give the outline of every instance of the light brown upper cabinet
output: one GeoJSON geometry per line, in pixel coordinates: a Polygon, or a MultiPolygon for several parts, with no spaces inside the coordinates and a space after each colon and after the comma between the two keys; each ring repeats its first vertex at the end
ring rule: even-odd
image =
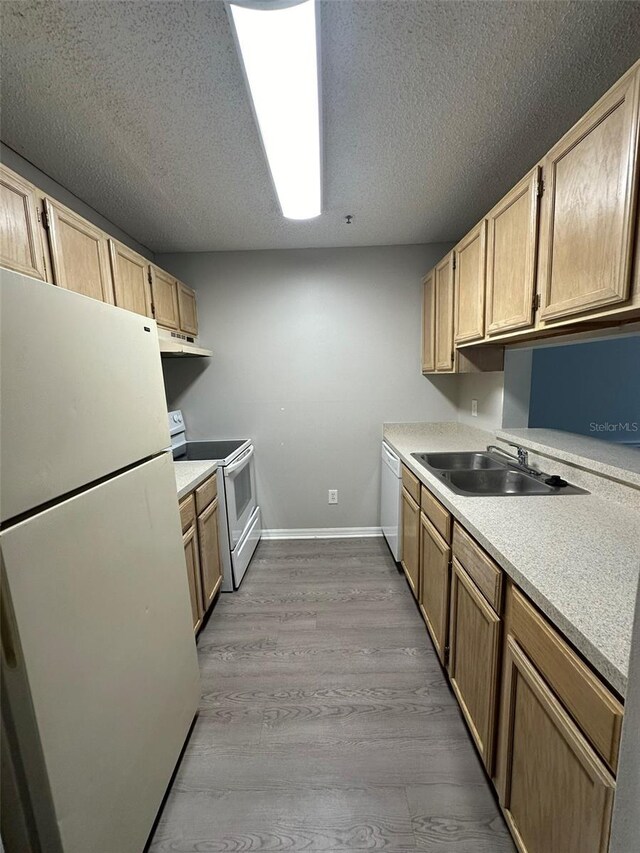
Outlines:
{"type": "Polygon", "coordinates": [[[47,217],[53,274],[55,284],[78,293],[109,303],[114,302],[107,236],[97,228],[76,214],[49,198],[45,198],[44,203],[47,217]]]}
{"type": "Polygon", "coordinates": [[[481,339],[484,335],[485,290],[486,276],[486,220],[482,220],[454,249],[455,265],[454,275],[455,343],[464,343],[481,339]]]}
{"type": "Polygon", "coordinates": [[[182,340],[187,336],[195,338],[199,334],[195,291],[89,222],[4,166],[0,165],[0,266],[53,283],[61,287],[142,315],[155,318],[158,325],[179,334],[162,335],[161,352],[167,354],[211,355],[203,348],[188,350],[189,341],[182,340]]]}
{"type": "Polygon", "coordinates": [[[181,331],[194,336],[198,335],[198,322],[196,304],[196,296],[194,290],[181,282],[177,282],[178,294],[179,318],[179,326],[181,331]]]}
{"type": "Polygon", "coordinates": [[[178,284],[176,279],[155,265],[150,265],[152,300],[156,322],[161,326],[171,329],[177,330],[179,326],[178,291],[178,284]]]}
{"type": "Polygon", "coordinates": [[[44,280],[46,276],[39,206],[35,188],[30,184],[4,166],[0,166],[0,265],[23,274],[44,280]]]}
{"type": "Polygon", "coordinates": [[[142,315],[152,317],[151,295],[149,279],[149,261],[127,247],[113,240],[109,240],[109,247],[113,279],[115,302],[117,306],[142,315]]]}
{"type": "Polygon", "coordinates": [[[435,371],[435,288],[434,284],[435,278],[435,271],[431,270],[425,277],[423,281],[423,319],[422,342],[422,372],[426,373],[435,371]]]}
{"type": "Polygon", "coordinates": [[[532,325],[534,318],[534,298],[536,283],[536,271],[540,182],[540,168],[536,166],[487,214],[487,265],[486,330],[489,335],[523,328],[532,325]]]}
{"type": "Polygon", "coordinates": [[[435,268],[434,274],[435,278],[436,328],[436,370],[440,372],[451,372],[454,368],[453,315],[454,287],[453,275],[454,271],[454,257],[453,252],[449,252],[435,268]]]}
{"type": "Polygon", "coordinates": [[[541,217],[540,265],[541,317],[545,321],[612,306],[629,299],[634,232],[634,207],[637,192],[640,70],[626,76],[612,89],[552,148],[543,161],[544,192],[541,217]]]}

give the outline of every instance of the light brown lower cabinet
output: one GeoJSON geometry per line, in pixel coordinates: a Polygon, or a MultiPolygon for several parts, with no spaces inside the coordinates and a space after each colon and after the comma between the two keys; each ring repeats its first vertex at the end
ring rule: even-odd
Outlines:
{"type": "Polygon", "coordinates": [[[197,633],[201,625],[204,612],[202,600],[200,576],[200,563],[198,551],[198,544],[195,524],[192,524],[183,534],[183,544],[185,553],[186,567],[192,611],[194,633],[197,633]]]}
{"type": "Polygon", "coordinates": [[[536,606],[505,575],[503,570],[409,469],[403,466],[403,567],[419,605],[435,650],[447,671],[450,682],[477,749],[496,788],[504,815],[519,853],[607,853],[619,747],[624,709],[620,701],[536,606]],[[420,486],[420,508],[413,498],[420,486]],[[413,567],[418,560],[418,581],[413,567]],[[419,521],[419,541],[414,532],[419,521]]]}
{"type": "Polygon", "coordinates": [[[449,661],[448,666],[450,681],[477,747],[489,774],[493,771],[493,765],[499,670],[501,627],[501,617],[495,612],[461,564],[454,555],[452,566],[450,628],[449,637],[449,661]]]}
{"type": "Polygon", "coordinates": [[[420,517],[421,534],[420,551],[419,605],[437,654],[442,664],[446,664],[448,644],[450,577],[451,548],[422,511],[420,517]]]}
{"type": "Polygon", "coordinates": [[[222,576],[219,550],[218,527],[218,502],[217,497],[198,517],[198,538],[203,601],[205,612],[214,599],[222,583],[222,576]]]}
{"type": "Polygon", "coordinates": [[[182,528],[186,567],[193,616],[194,632],[197,633],[202,624],[204,616],[213,602],[222,584],[222,572],[219,548],[217,482],[215,473],[179,502],[179,509],[182,528]]]}
{"type": "Polygon", "coordinates": [[[413,593],[417,599],[419,594],[419,568],[420,520],[420,509],[418,504],[403,486],[402,493],[402,566],[413,593]]]}
{"type": "Polygon", "coordinates": [[[500,762],[498,786],[501,805],[520,853],[604,853],[608,848],[611,814],[615,782],[612,776],[532,663],[515,640],[509,635],[506,640],[503,692],[500,726],[500,762]]]}

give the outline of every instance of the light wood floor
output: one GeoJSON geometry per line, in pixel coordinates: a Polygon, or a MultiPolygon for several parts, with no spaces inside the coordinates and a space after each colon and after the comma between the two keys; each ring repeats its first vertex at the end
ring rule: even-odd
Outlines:
{"type": "Polygon", "coordinates": [[[152,853],[212,853],[216,851],[311,851],[378,850],[390,853],[419,850],[437,853],[511,853],[515,850],[403,575],[399,574],[383,539],[262,542],[239,592],[221,595],[198,642],[203,688],[199,715],[149,848],[152,853]]]}

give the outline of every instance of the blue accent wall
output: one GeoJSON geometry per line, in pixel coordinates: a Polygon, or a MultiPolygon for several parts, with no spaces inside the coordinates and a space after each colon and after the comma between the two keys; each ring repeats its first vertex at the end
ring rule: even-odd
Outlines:
{"type": "Polygon", "coordinates": [[[540,427],[564,430],[614,442],[640,444],[640,334],[613,339],[537,349],[533,352],[529,417],[529,427],[540,427]]]}

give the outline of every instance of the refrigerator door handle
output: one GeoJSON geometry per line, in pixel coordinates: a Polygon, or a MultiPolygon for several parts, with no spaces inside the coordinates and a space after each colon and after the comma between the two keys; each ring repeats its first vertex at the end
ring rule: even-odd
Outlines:
{"type": "Polygon", "coordinates": [[[7,597],[3,589],[0,605],[0,630],[2,649],[2,653],[8,669],[15,669],[17,665],[17,660],[14,640],[6,605],[6,601],[7,597]]]}

